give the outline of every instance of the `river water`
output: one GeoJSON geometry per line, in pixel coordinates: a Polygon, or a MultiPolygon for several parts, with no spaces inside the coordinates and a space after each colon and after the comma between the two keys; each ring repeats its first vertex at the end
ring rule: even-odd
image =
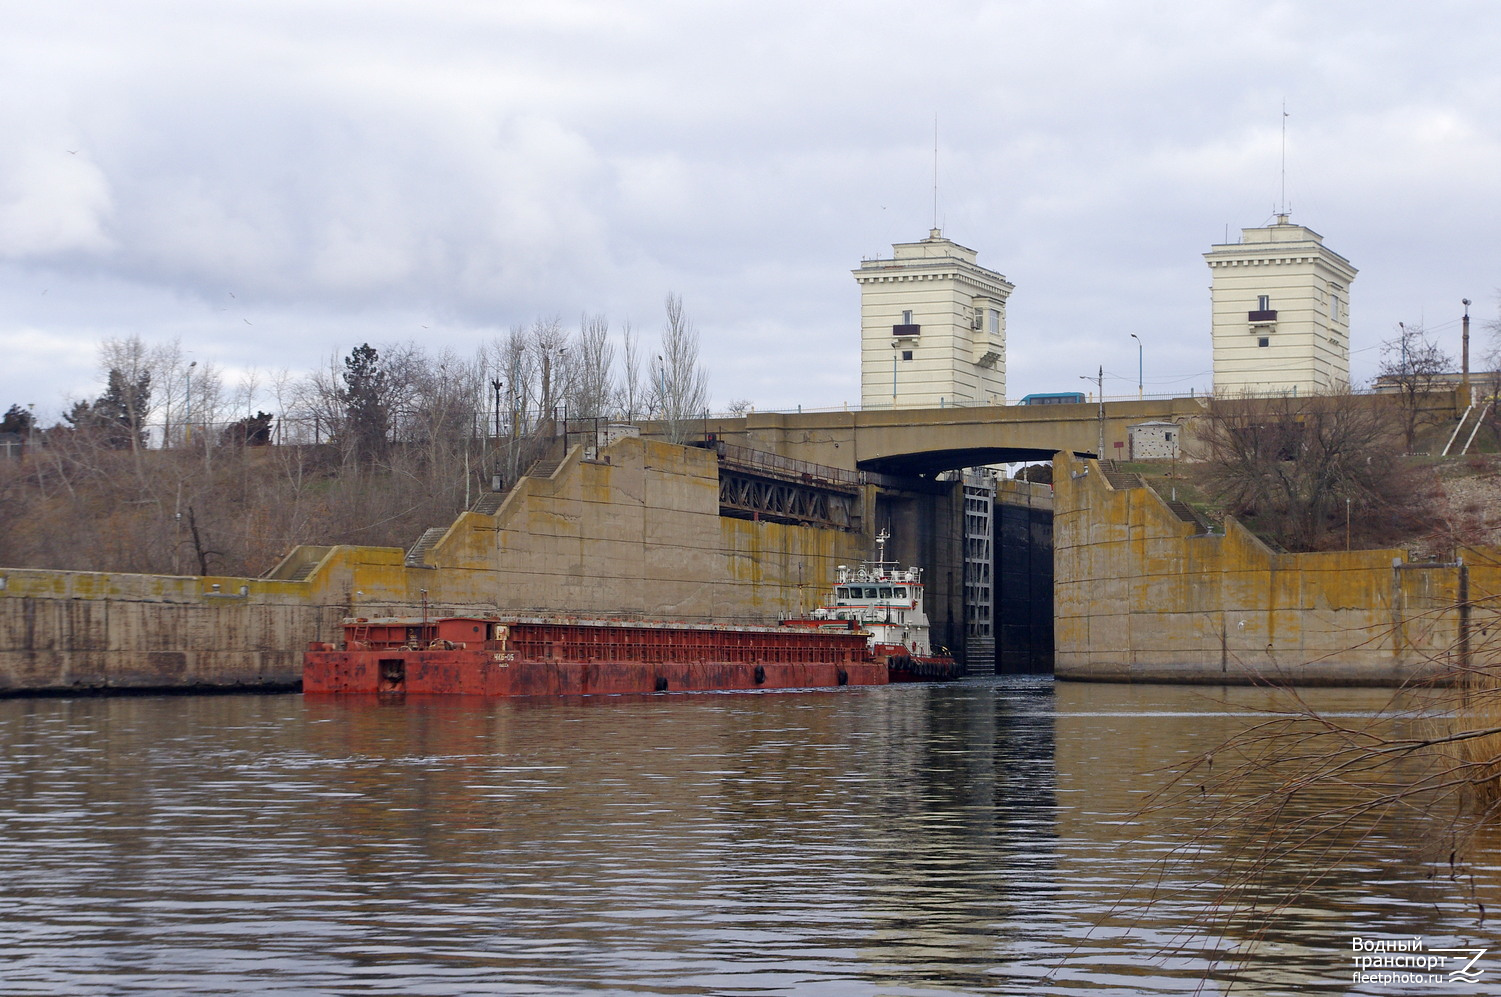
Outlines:
{"type": "MultiPolygon", "coordinates": [[[[1203,832],[1190,807],[1131,818],[1167,771],[1249,723],[1246,708],[1272,704],[1266,692],[994,680],[825,691],[496,701],[303,699],[299,694],[0,700],[0,994],[769,994],[890,995],[1140,993],[1423,993],[1428,987],[1352,982],[1354,937],[1490,948],[1476,993],[1501,984],[1501,931],[1481,919],[1478,902],[1501,914],[1501,838],[1482,843],[1477,862],[1451,879],[1440,816],[1419,811],[1345,843],[1338,858],[1312,848],[1233,896],[1286,907],[1242,916],[1225,906],[1237,836],[1203,832]],[[1289,900],[1277,890],[1311,868],[1328,875],[1289,900]]],[[[1363,717],[1387,701],[1379,690],[1310,693],[1314,705],[1339,716],[1363,717]]]]}

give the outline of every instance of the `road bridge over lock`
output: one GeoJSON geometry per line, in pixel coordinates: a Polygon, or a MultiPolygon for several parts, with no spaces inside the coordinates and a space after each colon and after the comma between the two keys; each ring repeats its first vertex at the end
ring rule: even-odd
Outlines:
{"type": "Polygon", "coordinates": [[[706,419],[703,430],[731,444],[837,468],[930,478],[941,471],[1019,461],[1044,461],[1063,450],[1085,455],[1124,458],[1128,426],[1150,421],[1183,422],[1203,413],[1203,398],[1180,398],[1025,406],[985,406],[918,409],[876,409],[788,413],[751,413],[742,418],[706,419]]]}
{"type": "Polygon", "coordinates": [[[750,414],[742,418],[705,420],[702,440],[719,454],[721,514],[872,534],[884,528],[893,534],[888,556],[924,568],[934,640],[963,654],[973,672],[1051,668],[1052,615],[1051,496],[1048,487],[980,478],[959,482],[941,472],[1020,461],[1049,461],[1060,451],[1125,458],[1129,426],[1144,422],[1184,422],[1203,412],[1202,399],[1180,399],[1009,406],[750,414]]]}

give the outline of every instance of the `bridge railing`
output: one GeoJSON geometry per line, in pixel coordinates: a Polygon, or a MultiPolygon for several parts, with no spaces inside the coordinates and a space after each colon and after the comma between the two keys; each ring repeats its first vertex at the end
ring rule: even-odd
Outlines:
{"type": "MultiPolygon", "coordinates": [[[[843,412],[914,410],[931,410],[935,408],[966,408],[993,407],[998,403],[946,399],[939,405],[923,405],[882,403],[862,404],[845,403],[831,406],[812,406],[800,405],[789,408],[752,407],[732,415],[763,413],[768,414],[813,414],[843,412]]],[[[1154,402],[1188,399],[1211,400],[1217,396],[1212,390],[1192,388],[1186,393],[1178,392],[1139,395],[1134,392],[1118,394],[1107,394],[1102,398],[1094,392],[1081,392],[1084,400],[1080,404],[1097,405],[1102,400],[1108,403],[1145,401],[1154,402]]],[[[1222,397],[1273,397],[1286,393],[1281,391],[1249,392],[1242,389],[1222,393],[1222,397]]],[[[1349,393],[1357,395],[1390,394],[1394,391],[1390,386],[1352,388],[1349,393]]],[[[1023,405],[1023,398],[1008,398],[1004,404],[1009,407],[1035,407],[1023,405]]],[[[1451,390],[1453,386],[1445,384],[1434,389],[1440,391],[1451,390]]],[[[719,417],[734,417],[728,413],[719,417]]]]}
{"type": "Polygon", "coordinates": [[[866,483],[866,476],[863,472],[844,469],[786,457],[779,454],[727,443],[721,440],[714,440],[710,447],[726,462],[775,473],[798,480],[823,481],[850,486],[857,486],[866,483]]]}
{"type": "MultiPolygon", "coordinates": [[[[946,400],[940,405],[924,405],[880,403],[863,405],[846,403],[833,406],[813,406],[801,405],[789,408],[751,407],[742,412],[717,414],[711,418],[731,418],[758,413],[773,414],[814,414],[869,411],[878,412],[908,410],[931,410],[935,408],[971,408],[994,407],[1000,404],[995,402],[959,401],[946,400]]],[[[1208,398],[1212,396],[1204,392],[1196,392],[1189,395],[1175,393],[1140,396],[1134,395],[1107,395],[1104,400],[1108,402],[1169,401],[1186,397],[1208,398]]],[[[1099,398],[1092,394],[1084,394],[1084,400],[1078,404],[1098,404],[1099,398]]],[[[1024,406],[1021,399],[1007,399],[1004,405],[1010,407],[1036,407],[1024,406]]]]}

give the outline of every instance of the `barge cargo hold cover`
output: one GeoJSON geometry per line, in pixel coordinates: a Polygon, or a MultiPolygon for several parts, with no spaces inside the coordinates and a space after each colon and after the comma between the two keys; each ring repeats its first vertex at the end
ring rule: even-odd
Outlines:
{"type": "Polygon", "coordinates": [[[880,685],[888,683],[888,666],[872,657],[867,633],[852,626],[843,631],[619,620],[471,616],[438,618],[356,618],[344,620],[342,645],[315,641],[304,657],[303,693],[434,694],[493,696],[544,696],[880,685]]]}

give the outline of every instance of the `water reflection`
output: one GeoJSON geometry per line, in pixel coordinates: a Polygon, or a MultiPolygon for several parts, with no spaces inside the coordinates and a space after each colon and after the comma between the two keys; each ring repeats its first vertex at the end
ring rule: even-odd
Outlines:
{"type": "MultiPolygon", "coordinates": [[[[1258,692],[1058,684],[1021,679],[829,692],[621,697],[530,701],[308,700],[295,696],[0,701],[0,887],[11,944],[0,955],[6,993],[347,993],[920,994],[1130,991],[1185,994],[1240,961],[1240,992],[1276,993],[1349,980],[1350,935],[1427,935],[1433,945],[1484,935],[1464,890],[1420,861],[1431,827],[1420,815],[1364,842],[1295,911],[1200,932],[1236,841],[1210,840],[1185,865],[1160,862],[1195,834],[1190,820],[1126,824],[1158,776],[1247,722],[1233,705],[1255,705],[1258,692]],[[1176,957],[1157,954],[1174,939],[1187,945],[1176,957]]],[[[1360,712],[1380,705],[1380,692],[1330,691],[1328,708],[1360,712]]],[[[1492,904],[1499,887],[1495,864],[1479,866],[1475,894],[1492,904]]]]}

